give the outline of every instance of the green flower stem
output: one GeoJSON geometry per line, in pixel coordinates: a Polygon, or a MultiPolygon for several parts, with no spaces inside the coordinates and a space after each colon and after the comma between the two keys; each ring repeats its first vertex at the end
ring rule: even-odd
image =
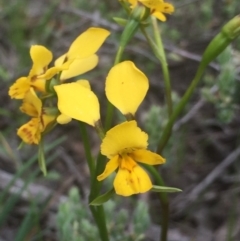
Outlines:
{"type": "Polygon", "coordinates": [[[206,64],[202,62],[204,64],[200,64],[200,65],[194,78],[184,95],[175,109],[168,122],[165,128],[164,129],[163,133],[159,142],[158,148],[157,149],[157,153],[161,154],[168,141],[171,135],[172,129],[175,122],[178,117],[188,102],[199,82],[206,67],[206,64]]]}
{"type": "Polygon", "coordinates": [[[95,165],[94,160],[91,153],[90,143],[87,132],[85,123],[84,123],[80,121],[79,120],[79,124],[80,132],[83,142],[85,153],[89,169],[91,178],[91,183],[94,176],[95,172],[95,165]]]}
{"type": "Polygon", "coordinates": [[[101,139],[102,141],[105,136],[105,132],[102,126],[101,120],[100,120],[96,122],[95,125],[95,129],[97,132],[100,139],[101,139]]]}
{"type": "Polygon", "coordinates": [[[223,27],[220,32],[216,35],[207,47],[203,54],[202,59],[196,74],[192,82],[185,93],[183,97],[174,111],[169,120],[165,129],[164,130],[159,143],[157,151],[159,153],[161,153],[163,149],[166,145],[171,135],[173,125],[176,120],[188,102],[192,94],[200,80],[203,73],[208,64],[216,58],[233,40],[240,36],[240,15],[238,15],[232,19],[227,23],[223,27]]]}
{"type": "Polygon", "coordinates": [[[168,66],[166,58],[165,53],[162,42],[158,27],[156,18],[152,17],[152,22],[154,34],[155,42],[151,39],[149,35],[146,31],[144,26],[142,24],[141,26],[141,30],[142,32],[149,44],[152,49],[153,53],[155,54],[156,58],[158,58],[161,64],[162,69],[163,73],[163,77],[165,88],[165,96],[168,109],[168,113],[169,117],[171,116],[173,107],[172,105],[171,88],[170,76],[169,73],[168,66]]]}
{"type": "MultiPolygon", "coordinates": [[[[160,241],[167,241],[167,237],[169,221],[169,202],[167,193],[163,192],[160,192],[159,195],[160,202],[161,206],[162,216],[161,228],[161,232],[160,241]]],[[[143,164],[145,165],[143,166],[150,172],[154,179],[157,185],[161,186],[165,186],[165,184],[158,172],[156,168],[152,166],[143,164]]]]}
{"type": "Polygon", "coordinates": [[[117,52],[114,63],[114,66],[119,63],[120,63],[123,52],[125,48],[125,46],[122,46],[120,45],[117,52]]]}
{"type": "Polygon", "coordinates": [[[168,108],[168,112],[169,116],[171,116],[173,107],[172,104],[171,89],[171,85],[169,71],[165,53],[163,45],[156,18],[154,17],[152,17],[152,23],[155,41],[158,48],[159,53],[162,57],[160,60],[161,62],[163,73],[165,89],[165,92],[166,100],[168,108]]]}
{"type": "Polygon", "coordinates": [[[106,225],[106,222],[104,209],[102,205],[98,206],[94,206],[90,205],[90,209],[95,220],[97,224],[100,235],[101,240],[104,241],[109,241],[108,233],[106,225]]]}
{"type": "MultiPolygon", "coordinates": [[[[203,74],[205,69],[209,63],[219,55],[236,37],[240,35],[240,17],[237,16],[224,26],[222,30],[211,42],[208,46],[203,55],[202,60],[195,76],[187,90],[178,105],[175,109],[170,118],[164,130],[158,145],[157,153],[161,154],[169,139],[170,138],[173,126],[176,120],[185,107],[197,86],[203,74]]],[[[166,241],[167,239],[168,222],[169,216],[169,204],[165,196],[160,195],[160,198],[163,211],[163,224],[161,235],[161,241],[166,241]]],[[[154,177],[157,182],[161,185],[163,184],[161,178],[156,171],[151,168],[148,168],[154,177]]],[[[155,52],[156,56],[159,54],[160,60],[164,58],[161,53],[155,52]]],[[[150,43],[154,50],[156,48],[154,43],[152,43],[150,38],[150,43]]]]}
{"type": "MultiPolygon", "coordinates": [[[[154,178],[154,181],[155,179],[157,185],[160,186],[165,186],[164,182],[160,175],[159,174],[159,173],[156,167],[152,166],[153,165],[142,164],[147,171],[149,171],[154,178]]],[[[167,193],[163,192],[159,192],[160,196],[161,195],[163,202],[167,203],[168,201],[168,197],[167,193]]]]}
{"type": "MultiPolygon", "coordinates": [[[[92,183],[91,184],[91,189],[89,197],[89,203],[91,203],[99,194],[101,188],[102,182],[99,182],[96,178],[98,175],[102,173],[106,164],[105,157],[99,153],[97,160],[96,171],[95,169],[94,179],[92,183]]],[[[105,215],[103,205],[98,206],[94,206],[90,205],[90,208],[98,226],[98,227],[102,241],[109,241],[108,234],[107,230],[106,223],[105,215]]]]}
{"type": "Polygon", "coordinates": [[[105,122],[105,129],[106,131],[110,129],[111,125],[114,112],[114,107],[108,100],[107,105],[107,110],[105,122]]]}
{"type": "Polygon", "coordinates": [[[100,152],[97,158],[96,164],[96,168],[94,176],[94,179],[91,186],[91,191],[89,197],[89,203],[91,203],[99,194],[101,188],[102,182],[100,182],[97,180],[97,176],[101,174],[104,170],[106,163],[105,156],[103,156],[100,152]]]}
{"type": "Polygon", "coordinates": [[[178,117],[185,107],[198,84],[207,65],[217,57],[234,39],[240,35],[240,15],[231,20],[224,26],[219,34],[217,34],[207,47],[204,53],[203,52],[202,60],[195,76],[187,90],[171,116],[164,130],[158,145],[157,153],[161,153],[168,141],[171,135],[173,125],[178,117]]]}
{"type": "MultiPolygon", "coordinates": [[[[142,25],[141,28],[142,32],[147,40],[153,51],[155,55],[160,61],[162,66],[164,78],[165,87],[166,99],[168,107],[168,113],[170,117],[172,110],[171,88],[171,87],[168,69],[164,52],[162,44],[159,33],[155,31],[155,35],[159,36],[154,38],[158,39],[157,44],[157,46],[154,42],[149,36],[145,30],[145,29],[142,25]]],[[[169,204],[168,197],[167,193],[159,193],[159,198],[161,206],[162,213],[162,217],[161,232],[160,241],[167,241],[167,237],[169,220],[169,204]]],[[[146,169],[152,174],[156,183],[161,186],[165,186],[164,182],[161,177],[157,171],[155,167],[151,166],[145,165],[146,169]]]]}
{"type": "MultiPolygon", "coordinates": [[[[91,179],[91,192],[89,198],[89,203],[97,196],[99,192],[100,188],[96,180],[96,172],[95,163],[92,157],[90,145],[90,141],[89,141],[86,129],[86,127],[85,123],[81,122],[79,122],[80,131],[84,146],[85,152],[86,157],[90,173],[91,179]],[[93,195],[93,199],[92,198],[93,195]]],[[[100,236],[102,241],[109,241],[107,228],[106,223],[105,215],[103,206],[102,205],[97,207],[91,206],[90,205],[90,209],[95,220],[99,231],[100,236]]],[[[104,166],[104,164],[106,163],[102,162],[104,166]]]]}

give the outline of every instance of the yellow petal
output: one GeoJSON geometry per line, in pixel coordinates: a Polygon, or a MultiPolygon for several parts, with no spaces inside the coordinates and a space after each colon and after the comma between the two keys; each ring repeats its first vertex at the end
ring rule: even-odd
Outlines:
{"type": "Polygon", "coordinates": [[[31,81],[31,87],[32,87],[36,90],[42,92],[46,92],[46,79],[35,79],[31,81]]]}
{"type": "Polygon", "coordinates": [[[42,107],[42,103],[40,99],[37,96],[33,89],[31,88],[26,94],[23,100],[23,103],[21,107],[20,106],[20,110],[28,115],[32,116],[33,117],[39,117],[41,115],[42,107]]]}
{"type": "Polygon", "coordinates": [[[163,1],[161,0],[137,0],[140,2],[145,6],[152,9],[152,8],[156,8],[158,5],[163,3],[163,1]]]}
{"type": "Polygon", "coordinates": [[[42,74],[46,71],[47,67],[52,60],[53,57],[51,52],[46,48],[44,46],[38,45],[33,45],[30,50],[31,60],[32,58],[33,64],[33,65],[29,75],[31,79],[38,75],[42,74]]]}
{"type": "Polygon", "coordinates": [[[151,14],[154,16],[159,20],[165,22],[166,20],[166,18],[164,14],[160,12],[155,12],[151,14]]]}
{"type": "Polygon", "coordinates": [[[164,13],[166,13],[170,14],[174,12],[174,6],[171,4],[163,2],[163,3],[158,4],[155,9],[156,9],[156,11],[164,13]]]}
{"type": "Polygon", "coordinates": [[[48,115],[44,114],[41,116],[41,120],[40,131],[43,132],[47,129],[48,125],[49,126],[55,121],[56,117],[57,116],[52,115],[48,115]]]}
{"type": "Polygon", "coordinates": [[[174,6],[171,4],[163,2],[165,1],[159,0],[139,0],[139,2],[140,2],[144,5],[152,10],[153,10],[164,13],[169,13],[169,14],[173,12],[174,12],[174,6]]]}
{"type": "Polygon", "coordinates": [[[92,27],[87,30],[80,35],[72,44],[67,54],[67,58],[69,59],[80,58],[85,58],[90,56],[97,52],[105,40],[110,34],[110,32],[102,28],[94,28],[92,27]]]}
{"type": "Polygon", "coordinates": [[[152,188],[152,183],[149,177],[149,176],[143,168],[138,165],[134,168],[133,173],[136,175],[139,187],[139,193],[144,193],[148,191],[152,188]]]}
{"type": "Polygon", "coordinates": [[[57,67],[61,66],[66,60],[67,53],[65,54],[64,54],[55,60],[54,65],[57,67]]]}
{"type": "Polygon", "coordinates": [[[147,92],[149,85],[147,77],[138,69],[136,67],[133,62],[129,61],[125,61],[121,63],[114,66],[110,71],[107,77],[106,82],[106,87],[105,89],[108,100],[117,108],[124,114],[130,113],[134,115],[137,109],[143,100],[147,92]]]}
{"type": "Polygon", "coordinates": [[[156,165],[165,163],[167,161],[164,158],[159,155],[148,150],[143,150],[144,149],[140,150],[136,150],[129,154],[134,160],[139,162],[144,163],[151,165],[156,165]]]}
{"type": "Polygon", "coordinates": [[[43,74],[38,76],[37,78],[40,79],[44,79],[48,80],[52,78],[53,76],[62,71],[69,69],[73,61],[71,60],[64,63],[64,64],[60,66],[56,66],[49,69],[43,74]]]}
{"type": "Polygon", "coordinates": [[[32,144],[38,144],[41,138],[41,136],[39,128],[39,119],[37,118],[32,118],[29,122],[25,124],[18,129],[17,134],[25,143],[32,144]]]}
{"type": "Polygon", "coordinates": [[[111,160],[110,159],[106,165],[105,169],[103,173],[96,178],[98,179],[96,180],[101,181],[107,177],[117,169],[119,165],[119,156],[118,155],[114,156],[111,160]]]}
{"type": "Polygon", "coordinates": [[[28,78],[26,77],[22,77],[18,79],[17,80],[9,89],[9,91],[8,93],[11,98],[19,99],[23,99],[26,93],[29,91],[30,87],[30,82],[28,78]]]}
{"type": "Polygon", "coordinates": [[[132,172],[131,172],[126,169],[119,168],[119,169],[114,181],[114,187],[117,194],[120,195],[125,196],[129,196],[133,194],[143,193],[148,191],[152,188],[152,184],[150,179],[147,173],[138,165],[136,166],[135,166],[132,172]]]}
{"type": "Polygon", "coordinates": [[[74,60],[67,70],[65,70],[61,73],[61,77],[60,78],[62,81],[76,76],[80,75],[89,71],[93,69],[98,63],[98,56],[96,55],[92,55],[86,58],[80,59],[79,58],[75,59],[74,60]]]}
{"type": "Polygon", "coordinates": [[[64,84],[56,86],[54,88],[58,96],[58,108],[62,114],[66,115],[74,119],[76,119],[87,123],[90,125],[94,126],[95,122],[99,120],[100,118],[99,108],[99,104],[98,100],[96,96],[92,91],[85,87],[84,87],[77,83],[71,83],[67,84],[64,84]]]}
{"type": "Polygon", "coordinates": [[[118,195],[126,196],[130,196],[130,195],[138,193],[138,190],[136,190],[135,186],[133,183],[135,180],[134,175],[131,175],[131,174],[128,170],[120,168],[119,169],[113,183],[115,190],[118,195]]]}
{"type": "Polygon", "coordinates": [[[62,114],[60,114],[57,118],[57,122],[60,124],[65,124],[69,123],[72,119],[72,118],[66,115],[62,114]]]}
{"type": "Polygon", "coordinates": [[[81,80],[77,80],[76,83],[77,83],[90,90],[91,90],[91,88],[90,84],[88,80],[80,79],[81,80]]]}
{"type": "Polygon", "coordinates": [[[131,172],[132,172],[135,166],[137,166],[137,163],[127,154],[123,154],[125,155],[120,155],[122,156],[120,164],[120,168],[123,169],[125,169],[131,172]]]}
{"type": "Polygon", "coordinates": [[[148,135],[140,129],[137,125],[136,121],[128,121],[130,122],[125,122],[118,125],[114,127],[107,132],[105,137],[101,145],[101,153],[109,158],[111,158],[116,155],[124,151],[127,152],[132,152],[133,150],[140,149],[146,149],[146,148],[148,144],[147,139],[148,141],[148,135]]]}
{"type": "Polygon", "coordinates": [[[132,9],[133,8],[137,6],[137,2],[139,1],[136,0],[128,0],[128,1],[131,5],[132,9]]]}

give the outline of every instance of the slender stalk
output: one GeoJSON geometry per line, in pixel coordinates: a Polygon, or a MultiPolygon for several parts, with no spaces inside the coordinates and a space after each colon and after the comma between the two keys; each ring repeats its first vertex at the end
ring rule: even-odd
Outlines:
{"type": "MultiPolygon", "coordinates": [[[[96,179],[97,176],[103,172],[105,165],[105,157],[103,157],[100,152],[97,159],[97,163],[96,168],[94,174],[94,179],[91,184],[91,191],[89,197],[89,202],[90,202],[96,198],[99,194],[101,186],[101,182],[98,182],[96,179]]],[[[107,235],[106,224],[103,206],[102,205],[95,207],[91,207],[91,210],[95,219],[95,220],[99,220],[100,222],[98,226],[100,232],[100,228],[104,230],[103,235],[105,235],[104,239],[101,235],[102,239],[102,240],[107,241],[109,240],[107,235]]],[[[105,129],[106,131],[110,128],[114,112],[114,107],[108,100],[107,106],[107,110],[105,124],[105,129]]],[[[123,52],[125,48],[125,44],[123,45],[120,44],[115,58],[114,65],[118,64],[121,60],[123,52]]],[[[98,133],[101,139],[103,138],[103,133],[102,128],[97,128],[98,133]]]]}
{"type": "Polygon", "coordinates": [[[95,206],[90,205],[90,209],[95,220],[99,231],[100,237],[102,241],[109,241],[108,234],[106,226],[106,223],[104,209],[102,205],[98,206],[95,207],[95,206]]]}
{"type": "MultiPolygon", "coordinates": [[[[80,131],[82,138],[83,142],[88,165],[91,177],[91,192],[89,198],[89,203],[92,199],[91,198],[93,195],[96,196],[98,195],[100,188],[97,182],[96,181],[96,172],[95,163],[92,157],[90,145],[90,142],[87,133],[85,124],[81,122],[79,122],[80,131]]],[[[95,220],[99,231],[100,237],[102,241],[109,241],[108,233],[106,223],[104,209],[102,205],[97,207],[91,206],[90,205],[90,209],[95,220]]],[[[102,162],[103,164],[104,166],[104,162],[102,162]]]]}
{"type": "Polygon", "coordinates": [[[109,130],[111,125],[114,112],[114,107],[108,100],[107,105],[107,110],[105,122],[105,129],[106,131],[109,130]]]}
{"type": "Polygon", "coordinates": [[[95,125],[95,130],[96,130],[98,135],[101,140],[103,140],[105,136],[105,132],[102,126],[101,120],[100,120],[96,122],[95,125]]]}
{"type": "MultiPolygon", "coordinates": [[[[90,143],[87,132],[85,123],[84,123],[80,121],[79,120],[79,124],[80,132],[83,142],[85,153],[89,169],[91,178],[93,178],[95,173],[95,165],[94,160],[91,153],[90,143]]],[[[91,181],[92,183],[92,180],[91,181]]]]}
{"type": "MultiPolygon", "coordinates": [[[[89,197],[89,203],[91,203],[99,194],[102,183],[102,182],[97,181],[96,177],[101,173],[103,172],[106,162],[104,161],[105,157],[103,156],[99,153],[97,160],[97,163],[95,171],[93,183],[92,181],[91,186],[91,191],[89,197]]],[[[98,206],[91,206],[90,204],[90,208],[94,217],[95,220],[98,220],[97,224],[98,226],[99,231],[101,230],[100,234],[101,236],[102,241],[109,241],[108,235],[107,232],[105,216],[104,210],[102,205],[98,206]]]]}
{"type": "Polygon", "coordinates": [[[155,41],[161,56],[162,56],[161,61],[160,59],[163,73],[163,76],[165,88],[165,96],[168,108],[168,112],[169,116],[171,116],[173,107],[172,104],[171,89],[171,85],[169,72],[168,65],[166,58],[165,52],[162,41],[160,32],[158,27],[157,20],[155,17],[152,17],[152,23],[155,41]]]}
{"type": "Polygon", "coordinates": [[[165,129],[164,130],[159,143],[157,151],[160,154],[167,143],[170,137],[174,123],[175,121],[186,105],[200,80],[203,73],[208,64],[216,58],[219,54],[223,52],[226,47],[236,38],[240,35],[240,27],[239,29],[240,21],[240,16],[238,15],[231,20],[226,24],[222,28],[220,33],[216,35],[204,51],[201,62],[199,66],[196,74],[190,85],[181,100],[178,105],[175,109],[169,120],[165,129]]]}
{"type": "Polygon", "coordinates": [[[161,36],[158,28],[157,21],[155,17],[152,17],[152,22],[154,34],[154,37],[155,41],[152,40],[148,34],[143,26],[141,26],[141,30],[152,49],[152,50],[155,55],[159,60],[160,61],[163,73],[163,77],[165,89],[165,97],[168,109],[168,113],[169,117],[171,116],[173,108],[172,104],[171,89],[171,85],[169,71],[167,62],[163,45],[161,38],[161,36]]]}
{"type": "Polygon", "coordinates": [[[124,47],[123,46],[119,46],[115,59],[114,64],[114,66],[119,63],[120,63],[121,59],[124,49],[124,47]]]}
{"type": "Polygon", "coordinates": [[[184,95],[175,109],[168,122],[164,130],[158,145],[157,152],[158,153],[160,154],[166,145],[171,135],[172,129],[175,122],[178,117],[188,102],[192,94],[200,80],[203,73],[205,69],[206,65],[201,63],[194,78],[190,85],[186,91],[184,95]]]}
{"type": "MultiPolygon", "coordinates": [[[[159,194],[159,198],[161,206],[162,216],[161,228],[160,241],[167,241],[168,228],[169,224],[169,201],[167,193],[161,192],[159,194]]],[[[144,166],[152,175],[157,185],[161,186],[165,186],[165,184],[163,180],[159,174],[156,168],[152,166],[148,165],[144,165],[144,166]]]]}
{"type": "MultiPolygon", "coordinates": [[[[152,23],[154,32],[155,42],[152,40],[146,31],[144,27],[141,27],[142,32],[147,40],[153,51],[155,55],[159,60],[160,61],[163,73],[164,82],[165,88],[165,96],[168,109],[168,114],[170,118],[172,111],[171,86],[169,72],[165,54],[162,42],[158,28],[156,19],[152,17],[152,23]]],[[[159,198],[161,206],[162,214],[161,233],[160,237],[160,241],[167,241],[168,228],[169,222],[169,202],[167,193],[159,193],[159,198]]],[[[161,186],[165,186],[164,182],[158,172],[156,168],[152,166],[146,166],[146,167],[152,175],[153,176],[156,183],[161,186]]]]}
{"type": "Polygon", "coordinates": [[[104,170],[105,164],[106,164],[105,157],[100,152],[97,158],[95,171],[94,175],[94,179],[92,183],[91,184],[91,191],[89,197],[89,203],[91,203],[99,194],[101,188],[102,182],[97,181],[96,177],[101,174],[104,170]]]}

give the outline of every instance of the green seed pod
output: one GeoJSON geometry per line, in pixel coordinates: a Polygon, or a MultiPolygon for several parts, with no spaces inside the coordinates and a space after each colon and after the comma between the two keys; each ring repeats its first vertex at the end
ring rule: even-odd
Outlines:
{"type": "Polygon", "coordinates": [[[240,35],[240,15],[238,15],[231,20],[226,24],[224,26],[219,34],[215,36],[206,49],[203,55],[201,63],[202,67],[205,67],[219,55],[234,39],[240,35]]]}

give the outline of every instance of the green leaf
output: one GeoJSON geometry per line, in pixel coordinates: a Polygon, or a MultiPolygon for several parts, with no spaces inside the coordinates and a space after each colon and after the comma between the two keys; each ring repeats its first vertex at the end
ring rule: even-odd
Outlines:
{"type": "Polygon", "coordinates": [[[171,193],[178,192],[182,192],[182,190],[177,188],[172,187],[168,187],[162,186],[153,185],[152,189],[151,190],[151,191],[156,192],[164,192],[171,193]]]}
{"type": "Polygon", "coordinates": [[[41,139],[41,142],[39,144],[38,154],[38,158],[39,166],[45,177],[47,175],[46,162],[45,158],[43,145],[43,141],[41,139]]]}
{"type": "Polygon", "coordinates": [[[115,17],[112,19],[121,26],[124,27],[125,27],[128,21],[129,20],[121,18],[115,17]]]}
{"type": "Polygon", "coordinates": [[[89,205],[97,206],[101,205],[109,200],[113,195],[115,192],[113,187],[112,189],[102,195],[99,196],[92,201],[89,205]]]}

